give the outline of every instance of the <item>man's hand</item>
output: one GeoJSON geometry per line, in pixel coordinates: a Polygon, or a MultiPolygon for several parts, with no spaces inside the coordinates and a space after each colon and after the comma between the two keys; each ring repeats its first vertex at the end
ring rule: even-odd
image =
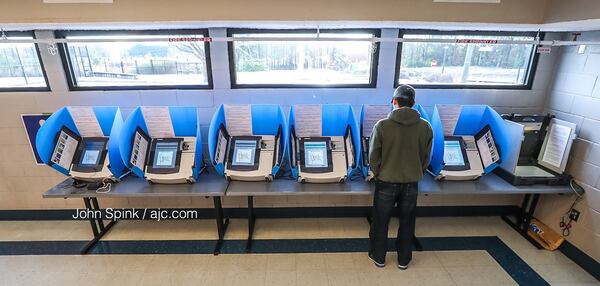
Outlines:
{"type": "Polygon", "coordinates": [[[371,170],[369,170],[366,179],[367,182],[374,182],[375,180],[374,174],[373,174],[371,170]]]}

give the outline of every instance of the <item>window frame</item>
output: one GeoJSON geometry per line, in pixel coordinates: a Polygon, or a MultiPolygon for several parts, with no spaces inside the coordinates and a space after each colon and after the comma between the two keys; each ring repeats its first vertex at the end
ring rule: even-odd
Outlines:
{"type": "MultiPolygon", "coordinates": [[[[530,90],[532,89],[539,59],[539,53],[537,53],[537,46],[534,46],[531,52],[528,67],[528,73],[526,79],[526,83],[521,85],[511,85],[501,84],[487,85],[465,84],[409,84],[415,88],[428,89],[491,89],[514,90],[530,90]]],[[[530,36],[534,37],[538,36],[538,32],[521,32],[499,31],[452,31],[413,29],[400,29],[398,36],[400,38],[407,34],[449,35],[486,36],[530,36]]],[[[399,81],[402,53],[402,42],[398,42],[397,48],[394,81],[394,88],[400,86],[399,81]]],[[[545,33],[541,32],[539,34],[540,40],[544,39],[545,33]]]]}
{"type": "MultiPolygon", "coordinates": [[[[121,86],[117,85],[97,86],[78,86],[74,72],[71,66],[71,60],[67,45],[69,43],[63,43],[59,44],[59,51],[64,71],[67,79],[67,83],[70,91],[103,91],[126,90],[208,90],[213,89],[213,81],[209,42],[205,41],[204,44],[207,79],[207,84],[175,85],[141,85],[121,86]]],[[[165,30],[69,30],[55,30],[55,38],[63,39],[69,36],[92,36],[96,35],[101,36],[120,35],[118,36],[129,35],[133,36],[148,35],[173,35],[173,37],[201,34],[205,37],[210,37],[208,29],[169,29],[165,30]]]]}
{"type": "MultiPolygon", "coordinates": [[[[34,48],[36,52],[38,60],[44,79],[46,86],[44,87],[4,87],[0,86],[0,93],[7,92],[50,92],[51,90],[46,70],[43,63],[40,50],[38,44],[34,42],[34,48]]],[[[5,33],[7,37],[30,36],[34,39],[36,39],[35,31],[6,31],[5,33]]]]}
{"type": "MultiPolygon", "coordinates": [[[[370,82],[366,84],[334,84],[330,85],[310,84],[237,84],[237,74],[235,65],[234,42],[229,41],[228,44],[228,57],[229,63],[230,85],[230,89],[277,88],[363,88],[376,88],[377,84],[380,44],[379,42],[375,42],[375,51],[372,59],[370,75],[370,82]]],[[[233,37],[234,34],[274,34],[283,33],[288,34],[317,33],[317,29],[261,29],[239,28],[227,28],[227,37],[233,37]]],[[[337,33],[341,34],[358,33],[371,33],[375,37],[381,37],[381,29],[365,29],[319,29],[319,33],[337,33]]]]}

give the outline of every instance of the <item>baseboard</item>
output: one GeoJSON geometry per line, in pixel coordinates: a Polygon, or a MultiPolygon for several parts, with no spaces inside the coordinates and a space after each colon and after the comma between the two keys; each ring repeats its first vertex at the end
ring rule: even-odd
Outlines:
{"type": "Polygon", "coordinates": [[[598,280],[600,280],[600,263],[579,249],[574,245],[567,241],[565,241],[558,249],[566,256],[598,280]]]}
{"type": "MultiPolygon", "coordinates": [[[[307,218],[330,217],[366,217],[370,215],[371,211],[371,207],[292,207],[254,208],[254,213],[257,218],[307,218]]],[[[518,207],[510,205],[498,206],[423,206],[417,207],[417,217],[457,217],[480,216],[496,216],[513,215],[518,213],[518,207]]],[[[54,209],[52,210],[0,210],[0,221],[30,221],[65,220],[73,220],[75,209],[54,209]]],[[[247,208],[224,208],[225,216],[231,218],[246,218],[248,213],[247,208]]],[[[191,209],[193,208],[181,208],[181,210],[196,210],[200,219],[209,219],[215,217],[215,210],[211,208],[191,209]]]]}

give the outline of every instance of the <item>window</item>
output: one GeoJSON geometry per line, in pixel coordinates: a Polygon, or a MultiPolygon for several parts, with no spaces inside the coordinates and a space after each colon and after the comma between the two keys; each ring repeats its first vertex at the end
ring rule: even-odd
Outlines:
{"type": "Polygon", "coordinates": [[[69,85],[72,90],[159,89],[189,89],[212,88],[208,43],[200,41],[169,41],[169,39],[182,37],[199,38],[208,36],[208,30],[161,30],[159,31],[79,31],[57,32],[57,37],[66,38],[68,43],[63,45],[61,50],[66,71],[69,77],[69,85]]]}
{"type": "MultiPolygon", "coordinates": [[[[275,39],[271,41],[237,41],[229,43],[231,82],[233,88],[248,87],[375,87],[376,81],[378,54],[378,44],[374,44],[367,39],[379,36],[379,30],[320,30],[318,35],[322,38],[349,38],[358,40],[330,41],[302,41],[275,39]]],[[[228,29],[228,36],[236,38],[253,37],[300,38],[317,37],[317,30],[266,30],[228,29]]]]}
{"type": "MultiPolygon", "coordinates": [[[[537,60],[535,45],[525,44],[448,43],[421,42],[406,42],[398,44],[398,49],[396,77],[395,85],[408,84],[426,88],[487,88],[530,89],[537,60]]],[[[457,40],[499,40],[530,41],[535,40],[535,33],[466,32],[414,31],[401,31],[401,36],[405,39],[419,39],[430,40],[434,39],[457,40]]]]}
{"type": "MultiPolygon", "coordinates": [[[[0,42],[0,91],[49,91],[48,84],[42,67],[39,53],[35,44],[31,43],[10,43],[0,42]]],[[[8,39],[15,40],[30,40],[34,38],[33,32],[4,32],[8,39]]]]}

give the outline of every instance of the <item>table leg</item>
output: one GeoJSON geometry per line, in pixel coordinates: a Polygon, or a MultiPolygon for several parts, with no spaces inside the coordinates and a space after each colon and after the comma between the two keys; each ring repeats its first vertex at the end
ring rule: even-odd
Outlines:
{"type": "Polygon", "coordinates": [[[514,222],[506,216],[502,216],[503,220],[523,237],[527,240],[534,246],[538,249],[544,248],[536,241],[527,234],[529,227],[530,222],[532,218],[540,198],[540,194],[534,194],[532,195],[528,194],[524,196],[524,197],[519,213],[515,215],[517,220],[514,222]]]}
{"type": "Polygon", "coordinates": [[[524,225],[523,224],[522,228],[525,232],[528,230],[530,222],[533,217],[536,208],[539,201],[540,195],[541,194],[534,194],[530,204],[529,208],[526,213],[523,221],[524,225]]]}
{"type": "Polygon", "coordinates": [[[518,228],[522,228],[525,220],[526,215],[526,211],[529,205],[531,198],[531,194],[526,194],[522,202],[522,203],[519,215],[520,216],[516,217],[517,221],[517,226],[518,228]]]}
{"type": "Polygon", "coordinates": [[[248,196],[248,237],[246,245],[246,251],[247,253],[251,252],[251,249],[256,218],[254,214],[253,200],[253,196],[248,196]]]}
{"type": "Polygon", "coordinates": [[[220,254],[221,249],[223,244],[225,233],[227,229],[229,221],[229,218],[225,219],[224,218],[222,204],[221,197],[216,197],[216,195],[213,199],[215,209],[216,213],[216,221],[218,233],[218,239],[213,252],[215,256],[220,254]]]}
{"type": "MultiPolygon", "coordinates": [[[[90,198],[92,204],[96,210],[100,210],[99,205],[97,198],[90,198]]],[[[101,218],[99,221],[98,219],[98,223],[100,231],[104,231],[105,227],[104,222],[101,218]]]]}
{"type": "MultiPolygon", "coordinates": [[[[87,254],[91,248],[93,248],[96,244],[112,227],[117,221],[113,220],[105,226],[101,216],[99,217],[90,217],[89,221],[90,221],[91,226],[93,234],[93,239],[88,242],[84,245],[80,251],[80,254],[87,254]]],[[[98,202],[96,198],[83,198],[84,202],[86,208],[93,211],[100,211],[98,202]]]]}

